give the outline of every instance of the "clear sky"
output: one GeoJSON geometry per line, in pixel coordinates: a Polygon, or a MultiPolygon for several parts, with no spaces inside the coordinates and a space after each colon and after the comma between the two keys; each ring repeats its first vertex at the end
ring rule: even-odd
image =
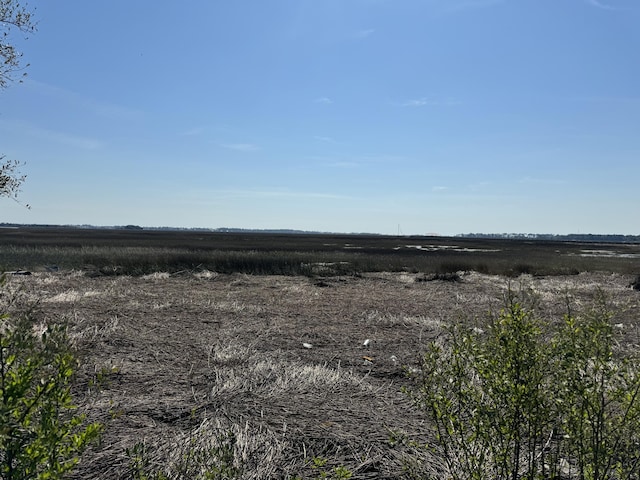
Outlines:
{"type": "Polygon", "coordinates": [[[30,211],[8,199],[0,200],[0,222],[198,227],[288,228],[326,231],[420,234],[493,233],[640,233],[640,0],[157,0],[61,1],[33,1],[39,30],[26,41],[14,36],[29,64],[27,80],[0,92],[0,152],[27,163],[22,170],[28,177],[20,197],[30,211]]]}

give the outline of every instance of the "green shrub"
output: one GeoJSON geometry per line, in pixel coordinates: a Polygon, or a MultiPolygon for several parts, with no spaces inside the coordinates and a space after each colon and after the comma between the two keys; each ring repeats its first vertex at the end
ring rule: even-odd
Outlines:
{"type": "MultiPolygon", "coordinates": [[[[25,312],[16,319],[3,312],[0,316],[0,476],[1,480],[59,479],[72,470],[79,461],[79,456],[91,442],[98,437],[102,426],[97,424],[84,425],[84,416],[71,414],[75,407],[71,398],[70,385],[76,363],[64,325],[50,325],[41,331],[35,328],[31,316],[25,312]]],[[[0,291],[6,287],[6,276],[0,276],[0,291]]]]}
{"type": "MultiPolygon", "coordinates": [[[[349,469],[341,465],[330,469],[327,467],[328,461],[325,457],[313,457],[309,466],[314,475],[313,476],[313,480],[346,480],[352,478],[353,474],[349,469]]],[[[294,476],[291,480],[304,480],[304,477],[300,476],[294,476]]]]}
{"type": "Polygon", "coordinates": [[[506,308],[492,322],[486,334],[460,326],[452,327],[447,343],[433,342],[422,360],[422,385],[411,394],[416,404],[430,416],[435,428],[437,451],[443,458],[447,474],[454,479],[579,479],[584,480],[637,479],[640,472],[640,366],[636,358],[618,352],[610,313],[603,305],[583,317],[567,315],[559,327],[554,327],[539,320],[510,293],[506,308]]]}
{"type": "Polygon", "coordinates": [[[637,479],[640,473],[640,364],[637,357],[622,355],[616,348],[618,342],[611,320],[612,316],[602,301],[584,318],[579,319],[568,315],[554,340],[556,380],[556,397],[561,407],[559,429],[567,439],[564,450],[558,450],[572,461],[574,470],[580,479],[637,479]]]}

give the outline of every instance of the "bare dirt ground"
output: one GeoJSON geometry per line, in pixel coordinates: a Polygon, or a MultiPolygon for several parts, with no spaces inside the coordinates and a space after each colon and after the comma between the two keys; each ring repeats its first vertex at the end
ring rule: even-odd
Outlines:
{"type": "Polygon", "coordinates": [[[461,321],[483,327],[490,313],[499,311],[508,288],[524,289],[537,298],[540,317],[559,320],[567,310],[567,297],[576,312],[588,307],[601,290],[618,313],[614,319],[630,344],[640,345],[640,293],[629,288],[632,276],[589,274],[561,277],[522,277],[515,279],[469,273],[460,282],[420,281],[423,276],[411,274],[368,274],[364,276],[320,278],[202,274],[174,275],[158,274],[142,277],[90,277],[81,272],[61,272],[11,278],[10,289],[21,287],[24,301],[39,301],[37,317],[46,323],[66,319],[81,356],[75,390],[80,405],[90,418],[106,424],[101,442],[84,455],[75,478],[109,479],[136,478],[131,470],[133,445],[145,446],[145,468],[162,470],[174,478],[194,478],[195,472],[184,465],[185,452],[208,451],[208,460],[234,467],[239,478],[315,478],[320,472],[309,467],[314,457],[327,458],[326,472],[341,464],[352,471],[354,478],[401,478],[437,476],[439,462],[428,450],[389,441],[396,435],[426,445],[433,440],[424,414],[414,408],[401,388],[413,385],[406,372],[418,368],[421,351],[451,323],[461,321]]]}

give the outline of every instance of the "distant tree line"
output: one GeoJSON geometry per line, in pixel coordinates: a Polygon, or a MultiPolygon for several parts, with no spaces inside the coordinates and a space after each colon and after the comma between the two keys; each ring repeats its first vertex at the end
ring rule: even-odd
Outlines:
{"type": "Polygon", "coordinates": [[[548,234],[527,234],[505,233],[469,233],[467,234],[459,234],[458,237],[471,238],[506,239],[527,239],[540,240],[563,241],[603,243],[640,243],[640,235],[604,234],[568,234],[564,235],[548,234]]]}
{"type": "MultiPolygon", "coordinates": [[[[203,232],[220,233],[253,233],[276,234],[307,235],[321,235],[344,234],[340,232],[327,232],[286,229],[254,229],[222,227],[218,228],[196,227],[180,227],[158,226],[146,227],[130,224],[126,225],[104,226],[87,224],[77,225],[34,224],[0,223],[0,228],[56,228],[126,230],[203,232]]],[[[602,243],[640,243],[640,235],[604,234],[569,234],[565,235],[547,234],[486,233],[467,233],[455,235],[456,238],[533,240],[567,242],[602,243]]],[[[378,234],[368,233],[346,233],[349,235],[382,236],[378,234]]]]}

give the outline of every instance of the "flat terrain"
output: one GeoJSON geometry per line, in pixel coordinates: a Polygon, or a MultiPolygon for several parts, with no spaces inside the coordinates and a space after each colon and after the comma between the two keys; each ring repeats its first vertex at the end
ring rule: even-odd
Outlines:
{"type": "Polygon", "coordinates": [[[82,270],[99,275],[139,275],[157,272],[212,271],[227,273],[304,275],[337,275],[373,272],[397,272],[448,273],[460,271],[475,271],[488,274],[514,276],[524,273],[535,275],[560,275],[599,271],[640,275],[640,243],[626,243],[568,242],[545,240],[354,235],[237,233],[182,231],[161,231],[23,227],[0,229],[0,270],[16,270],[45,271],[53,267],[63,270],[82,270]]]}
{"type": "Polygon", "coordinates": [[[242,468],[241,478],[315,478],[319,473],[309,467],[314,457],[327,458],[326,470],[342,465],[353,471],[353,478],[408,478],[412,475],[438,474],[439,463],[428,450],[392,440],[401,438],[427,445],[433,440],[424,415],[414,407],[400,388],[413,386],[407,371],[417,371],[421,351],[449,325],[461,321],[483,329],[491,312],[497,313],[509,288],[521,293],[526,302],[534,302],[539,316],[550,321],[561,319],[569,304],[576,313],[588,308],[603,291],[616,315],[613,320],[626,343],[640,345],[640,292],[629,287],[635,275],[592,273],[563,276],[520,276],[516,278],[461,272],[460,281],[432,280],[423,273],[368,273],[338,276],[260,276],[240,274],[218,274],[205,271],[176,274],[158,273],[142,276],[91,276],[82,271],[39,272],[29,276],[10,275],[9,291],[19,291],[20,305],[38,302],[36,317],[44,323],[66,319],[80,354],[80,365],[74,390],[83,412],[107,425],[101,443],[86,454],[76,473],[77,478],[108,479],[131,478],[132,458],[145,458],[147,469],[160,468],[172,474],[182,469],[185,479],[195,474],[183,465],[186,452],[205,449],[212,460],[242,468]]]}

